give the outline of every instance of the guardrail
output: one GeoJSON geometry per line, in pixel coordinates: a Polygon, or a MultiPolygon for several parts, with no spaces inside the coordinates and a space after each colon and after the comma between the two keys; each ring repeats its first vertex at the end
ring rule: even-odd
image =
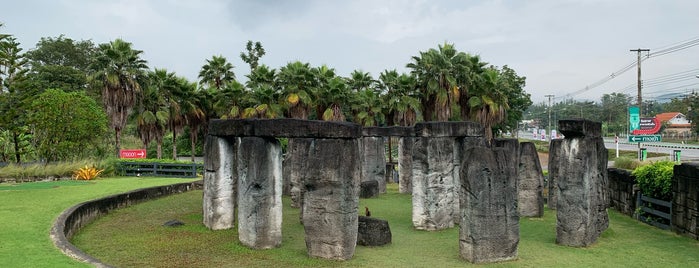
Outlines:
{"type": "Polygon", "coordinates": [[[203,165],[194,163],[188,164],[162,163],[152,162],[120,162],[118,170],[118,174],[126,176],[152,176],[173,177],[192,178],[197,177],[198,170],[203,168],[203,165]]]}
{"type": "Polygon", "coordinates": [[[649,224],[657,227],[666,230],[670,229],[671,223],[671,218],[672,204],[670,201],[666,201],[644,196],[639,192],[637,199],[637,207],[640,211],[638,213],[638,219],[649,224]],[[661,221],[656,220],[651,217],[656,217],[662,219],[661,221]],[[645,213],[649,214],[648,216],[644,215],[645,213]]]}

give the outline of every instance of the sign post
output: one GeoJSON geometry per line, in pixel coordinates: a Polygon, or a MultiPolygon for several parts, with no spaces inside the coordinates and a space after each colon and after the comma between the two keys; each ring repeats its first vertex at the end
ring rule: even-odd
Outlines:
{"type": "Polygon", "coordinates": [[[131,159],[138,158],[146,158],[146,150],[144,149],[122,149],[119,154],[120,158],[133,158],[131,159]]]}
{"type": "Polygon", "coordinates": [[[619,145],[618,136],[615,136],[615,140],[616,152],[616,158],[619,158],[619,145]]]}

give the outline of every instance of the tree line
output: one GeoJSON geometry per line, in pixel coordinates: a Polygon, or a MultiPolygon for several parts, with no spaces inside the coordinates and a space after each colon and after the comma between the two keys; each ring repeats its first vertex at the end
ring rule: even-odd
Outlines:
{"type": "Polygon", "coordinates": [[[453,44],[445,43],[412,56],[406,65],[408,72],[400,73],[394,69],[381,72],[377,78],[361,70],[355,70],[347,77],[337,75],[334,68],[295,61],[275,69],[261,63],[265,51],[261,43],[249,41],[240,56],[250,69],[244,82],[237,79],[232,62],[219,54],[206,59],[198,75],[198,81],[192,81],[164,68],[150,68],[142,57],[143,51],[135,49],[131,43],[120,39],[96,45],[89,40],[78,41],[63,36],[42,38],[33,49],[23,52],[14,36],[0,33],[0,161],[21,161],[25,160],[58,161],[89,157],[103,157],[118,154],[124,134],[137,136],[146,147],[155,142],[158,159],[162,157],[166,137],[172,137],[172,158],[177,156],[178,135],[188,135],[192,160],[211,119],[258,118],[290,118],[335,121],[349,121],[365,126],[409,126],[421,121],[477,121],[485,127],[488,140],[495,134],[515,130],[525,111],[531,104],[530,95],[524,91],[525,78],[507,66],[497,67],[481,60],[480,56],[458,51],[453,44]]]}
{"type": "MultiPolygon", "coordinates": [[[[522,127],[530,127],[547,128],[549,124],[549,110],[551,114],[550,123],[552,128],[557,129],[557,120],[576,118],[583,118],[595,121],[602,122],[602,127],[603,133],[607,136],[623,135],[627,133],[629,128],[628,107],[636,105],[635,97],[628,94],[620,93],[607,93],[602,95],[599,102],[568,99],[558,102],[552,103],[550,107],[547,103],[542,103],[531,105],[524,114],[524,119],[533,120],[534,124],[522,127]]],[[[673,98],[666,102],[659,102],[656,100],[645,100],[643,103],[642,117],[653,117],[658,114],[668,112],[679,112],[685,115],[691,122],[692,133],[699,134],[699,94],[694,92],[685,96],[673,98]]]]}

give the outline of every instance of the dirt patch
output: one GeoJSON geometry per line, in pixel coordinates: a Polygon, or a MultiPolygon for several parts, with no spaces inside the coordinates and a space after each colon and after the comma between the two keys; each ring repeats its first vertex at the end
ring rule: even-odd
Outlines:
{"type": "Polygon", "coordinates": [[[542,169],[544,170],[548,170],[548,162],[549,154],[547,153],[538,152],[539,161],[540,161],[542,169]]]}

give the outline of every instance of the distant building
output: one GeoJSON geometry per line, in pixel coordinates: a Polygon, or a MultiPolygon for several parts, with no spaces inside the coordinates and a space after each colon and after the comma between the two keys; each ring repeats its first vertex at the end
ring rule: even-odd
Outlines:
{"type": "Polygon", "coordinates": [[[691,131],[691,121],[688,120],[684,114],[677,112],[669,112],[665,113],[657,114],[656,117],[665,128],[662,134],[672,137],[682,137],[690,135],[691,131]]]}

